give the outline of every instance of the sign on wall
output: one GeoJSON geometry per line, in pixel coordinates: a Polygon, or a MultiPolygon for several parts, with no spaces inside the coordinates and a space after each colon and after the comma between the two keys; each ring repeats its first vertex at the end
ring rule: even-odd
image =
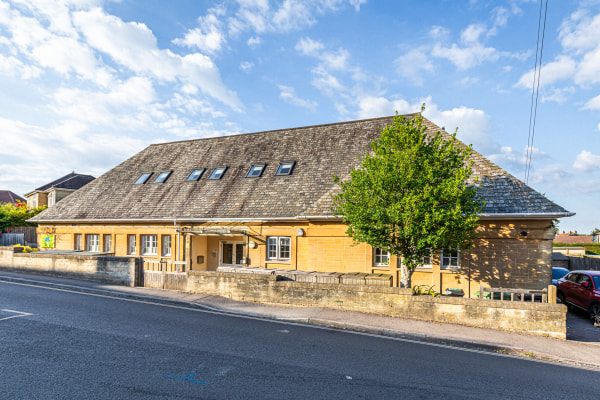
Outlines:
{"type": "Polygon", "coordinates": [[[55,246],[55,235],[41,235],[41,247],[44,248],[54,248],[55,246]]]}

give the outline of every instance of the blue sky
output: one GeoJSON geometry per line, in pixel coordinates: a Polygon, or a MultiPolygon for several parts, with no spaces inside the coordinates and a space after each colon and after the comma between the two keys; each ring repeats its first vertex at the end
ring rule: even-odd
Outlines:
{"type": "MultiPolygon", "coordinates": [[[[269,0],[204,1],[0,0],[0,188],[22,194],[72,171],[98,176],[152,143],[287,128],[413,112],[426,102],[425,116],[450,131],[458,127],[458,137],[523,181],[524,177],[540,2],[536,1],[479,1],[269,0]]],[[[600,198],[600,1],[549,1],[544,45],[530,185],[578,216],[562,219],[559,228],[587,233],[600,225],[597,210],[600,198]]]]}

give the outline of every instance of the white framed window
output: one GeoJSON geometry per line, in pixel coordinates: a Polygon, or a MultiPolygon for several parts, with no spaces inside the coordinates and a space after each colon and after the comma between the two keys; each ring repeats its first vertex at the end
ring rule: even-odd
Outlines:
{"type": "Polygon", "coordinates": [[[142,235],[141,237],[142,255],[156,255],[157,253],[157,235],[142,235]]]}
{"type": "Polygon", "coordinates": [[[112,235],[108,234],[105,234],[104,237],[104,251],[107,252],[111,252],[112,250],[112,235]]]}
{"type": "Polygon", "coordinates": [[[171,256],[171,236],[169,235],[163,235],[162,238],[162,256],[171,256]]]}
{"type": "Polygon", "coordinates": [[[429,255],[422,258],[421,261],[421,262],[418,266],[418,268],[432,268],[432,263],[433,265],[432,258],[432,254],[430,253],[429,255]]]}
{"type": "Polygon", "coordinates": [[[55,194],[56,193],[52,192],[48,194],[48,207],[50,207],[54,205],[55,203],[55,194]]]}
{"type": "Polygon", "coordinates": [[[188,176],[186,179],[186,181],[198,181],[206,170],[205,168],[200,168],[192,170],[192,171],[188,176]]]}
{"type": "Polygon", "coordinates": [[[291,237],[267,237],[267,260],[290,260],[291,256],[291,237]]]}
{"type": "Polygon", "coordinates": [[[228,167],[217,167],[216,169],[215,167],[207,179],[211,180],[218,180],[222,178],[227,168],[228,167]]]}
{"type": "Polygon", "coordinates": [[[138,177],[134,183],[135,184],[142,184],[146,183],[146,182],[152,174],[152,172],[147,172],[143,173],[138,177]]]}
{"type": "Polygon", "coordinates": [[[74,239],[74,250],[81,250],[82,248],[82,235],[80,234],[75,234],[74,239]]]}
{"type": "Polygon", "coordinates": [[[167,180],[170,175],[172,171],[161,171],[158,175],[153,182],[154,183],[163,183],[167,180]]]}
{"type": "Polygon", "coordinates": [[[290,162],[280,162],[280,163],[275,175],[278,176],[284,176],[291,175],[295,165],[294,161],[290,162]]]}
{"type": "Polygon", "coordinates": [[[136,235],[130,235],[132,234],[128,235],[128,254],[131,255],[135,255],[137,250],[136,249],[136,235]]]}
{"type": "Polygon", "coordinates": [[[86,247],[88,252],[99,252],[100,250],[100,235],[96,234],[87,234],[86,237],[87,246],[86,247]]]}
{"type": "Polygon", "coordinates": [[[247,173],[246,178],[259,178],[262,174],[263,171],[265,167],[265,164],[253,164],[247,173]]]}
{"type": "Polygon", "coordinates": [[[380,248],[375,247],[374,249],[373,247],[373,262],[374,266],[381,267],[389,267],[390,263],[390,253],[384,251],[380,248]]]}
{"type": "Polygon", "coordinates": [[[441,258],[440,269],[458,269],[460,266],[460,255],[458,249],[450,248],[444,248],[441,252],[441,258]]]}

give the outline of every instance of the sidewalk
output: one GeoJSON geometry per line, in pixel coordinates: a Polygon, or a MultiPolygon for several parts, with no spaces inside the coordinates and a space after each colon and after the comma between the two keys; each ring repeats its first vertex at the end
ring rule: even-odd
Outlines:
{"type": "Polygon", "coordinates": [[[137,287],[130,287],[46,276],[0,271],[0,281],[24,283],[35,283],[45,286],[89,293],[105,294],[133,299],[195,307],[212,310],[278,320],[310,324],[378,334],[415,340],[535,358],[598,369],[600,369],[600,328],[595,328],[592,323],[583,316],[568,314],[568,341],[451,324],[446,324],[387,317],[363,313],[313,307],[309,308],[278,306],[239,302],[213,295],[193,294],[175,291],[137,287]]]}

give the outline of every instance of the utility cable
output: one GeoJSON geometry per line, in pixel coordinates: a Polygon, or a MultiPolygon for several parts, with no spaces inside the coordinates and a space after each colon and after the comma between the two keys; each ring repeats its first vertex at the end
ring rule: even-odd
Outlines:
{"type": "Polygon", "coordinates": [[[548,0],[546,0],[545,6],[541,45],[540,44],[540,31],[543,0],[540,0],[540,11],[538,23],[538,34],[536,46],[536,60],[534,68],[534,76],[532,88],[532,95],[530,111],[530,115],[528,139],[528,143],[526,155],[526,163],[525,182],[527,185],[531,168],[533,152],[533,143],[534,141],[538,102],[541,70],[543,51],[543,46],[545,35],[545,29],[547,17],[548,0]],[[538,61],[538,48],[539,50],[539,64],[538,61]],[[534,103],[534,96],[535,98],[535,106],[534,103]]]}

